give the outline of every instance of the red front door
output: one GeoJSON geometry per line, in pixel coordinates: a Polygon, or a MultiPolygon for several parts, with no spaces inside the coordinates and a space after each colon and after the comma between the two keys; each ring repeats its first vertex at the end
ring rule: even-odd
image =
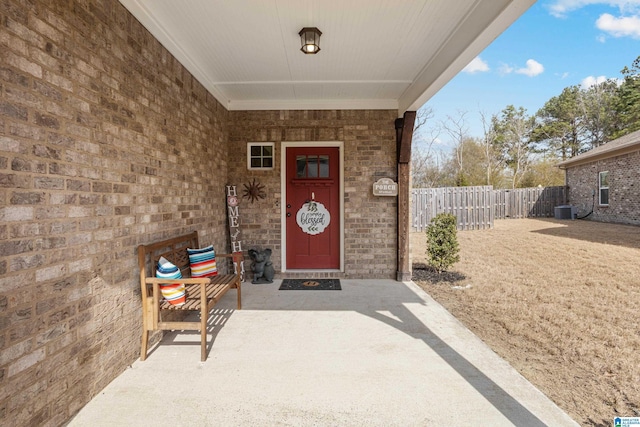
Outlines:
{"type": "Polygon", "coordinates": [[[340,182],[339,147],[287,147],[286,152],[286,269],[340,269],[340,182]]]}

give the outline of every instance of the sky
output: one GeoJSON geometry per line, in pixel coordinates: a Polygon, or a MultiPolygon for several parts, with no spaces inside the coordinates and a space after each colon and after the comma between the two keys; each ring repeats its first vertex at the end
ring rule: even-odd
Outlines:
{"type": "Polygon", "coordinates": [[[460,112],[466,112],[464,119],[469,136],[479,137],[483,135],[481,112],[489,119],[493,114],[498,114],[507,106],[524,107],[529,115],[533,115],[551,98],[560,94],[565,87],[576,85],[587,86],[607,78],[622,78],[620,70],[631,65],[640,54],[640,0],[538,0],[535,4],[432,98],[424,106],[432,109],[433,117],[424,127],[424,132],[417,132],[415,142],[419,148],[434,135],[438,135],[433,149],[445,152],[450,151],[452,142],[445,132],[433,134],[434,125],[450,117],[460,118],[460,112]]]}

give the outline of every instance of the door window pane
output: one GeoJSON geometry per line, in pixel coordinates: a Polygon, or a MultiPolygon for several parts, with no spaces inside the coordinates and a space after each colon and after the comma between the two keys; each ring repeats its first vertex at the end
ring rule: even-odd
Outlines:
{"type": "Polygon", "coordinates": [[[306,178],[307,171],[306,160],[306,156],[302,155],[297,155],[296,158],[296,177],[299,178],[306,178]]]}
{"type": "Polygon", "coordinates": [[[296,178],[329,178],[329,155],[307,155],[309,156],[301,155],[296,155],[296,178]]]}
{"type": "Polygon", "coordinates": [[[328,178],[329,176],[329,156],[327,155],[320,155],[319,158],[319,177],[322,178],[328,178]]]}
{"type": "Polygon", "coordinates": [[[308,156],[307,161],[307,177],[310,178],[317,178],[318,176],[318,160],[317,156],[308,156]]]}

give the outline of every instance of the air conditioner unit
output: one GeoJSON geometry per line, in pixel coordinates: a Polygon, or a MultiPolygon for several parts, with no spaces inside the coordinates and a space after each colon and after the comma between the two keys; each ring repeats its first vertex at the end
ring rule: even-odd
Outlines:
{"type": "Polygon", "coordinates": [[[554,207],[554,219],[577,219],[577,207],[570,205],[563,205],[554,207]]]}

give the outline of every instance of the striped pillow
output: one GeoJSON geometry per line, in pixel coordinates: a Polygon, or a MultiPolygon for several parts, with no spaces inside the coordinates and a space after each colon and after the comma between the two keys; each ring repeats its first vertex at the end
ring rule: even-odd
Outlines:
{"type": "MultiPolygon", "coordinates": [[[[160,289],[163,296],[171,305],[182,306],[186,300],[185,284],[161,284],[160,289]]],[[[163,257],[162,256],[159,260],[156,271],[156,277],[166,279],[178,279],[183,278],[179,268],[163,257]]]]}
{"type": "Polygon", "coordinates": [[[195,278],[198,277],[209,277],[217,275],[217,268],[213,244],[200,249],[186,249],[189,257],[191,270],[191,276],[195,278]]]}

